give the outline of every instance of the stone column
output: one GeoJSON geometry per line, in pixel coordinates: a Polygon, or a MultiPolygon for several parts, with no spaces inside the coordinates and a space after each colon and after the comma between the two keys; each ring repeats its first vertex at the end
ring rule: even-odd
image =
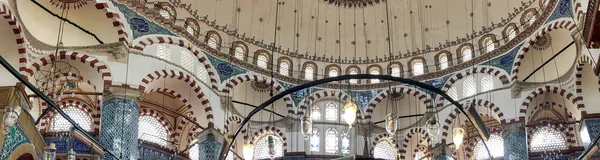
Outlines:
{"type": "MultiPolygon", "coordinates": [[[[101,112],[100,137],[100,143],[117,155],[120,159],[129,160],[136,160],[139,158],[138,147],[138,131],[139,109],[138,101],[142,93],[136,90],[113,87],[111,87],[104,90],[104,98],[102,102],[101,112]]],[[[102,159],[105,160],[112,160],[116,159],[107,153],[106,152],[102,159]]]]}
{"type": "Polygon", "coordinates": [[[226,144],[226,142],[224,136],[217,131],[217,130],[213,128],[209,128],[200,133],[198,137],[198,141],[199,159],[204,160],[219,160],[222,153],[226,153],[228,152],[223,152],[224,144],[226,144]]]}
{"type": "Polygon", "coordinates": [[[502,131],[504,150],[504,160],[519,160],[528,159],[528,144],[525,125],[523,122],[516,122],[518,123],[505,124],[502,131]]]}
{"type": "Polygon", "coordinates": [[[441,143],[441,144],[431,149],[431,154],[433,158],[433,160],[453,160],[452,154],[453,152],[452,148],[448,147],[448,145],[444,143],[441,143]]]}
{"type": "Polygon", "coordinates": [[[588,149],[593,140],[599,135],[600,131],[600,118],[587,118],[583,120],[582,119],[582,124],[580,130],[580,136],[583,143],[584,148],[587,149],[588,149]]]}

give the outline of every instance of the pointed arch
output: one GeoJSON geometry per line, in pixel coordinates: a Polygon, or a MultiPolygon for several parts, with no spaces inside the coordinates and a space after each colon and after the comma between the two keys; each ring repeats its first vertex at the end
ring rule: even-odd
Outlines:
{"type": "Polygon", "coordinates": [[[150,116],[156,118],[162,125],[167,131],[167,134],[170,142],[176,139],[175,132],[171,124],[165,116],[157,110],[146,107],[142,107],[141,105],[140,109],[139,114],[140,117],[145,116],[150,116]]]}
{"type": "MultiPolygon", "coordinates": [[[[272,88],[273,86],[275,90],[279,92],[283,92],[285,89],[278,81],[274,80],[269,77],[263,75],[257,74],[241,74],[239,75],[233,76],[228,79],[224,81],[223,80],[224,84],[222,84],[223,88],[221,91],[225,93],[230,93],[230,89],[244,82],[248,81],[259,82],[263,82],[270,85],[272,88]]],[[[287,109],[288,107],[288,113],[295,113],[293,107],[294,107],[292,99],[290,95],[286,95],[283,99],[283,100],[286,104],[287,109]]]]}
{"type": "Polygon", "coordinates": [[[530,104],[536,97],[545,93],[552,93],[560,96],[570,101],[571,101],[572,104],[576,106],[577,111],[579,111],[581,115],[587,114],[588,113],[584,112],[585,109],[585,105],[583,101],[583,98],[580,94],[579,96],[566,90],[560,87],[547,85],[542,87],[537,88],[534,90],[524,99],[522,104],[520,108],[519,117],[519,121],[525,121],[526,111],[530,104]]]}
{"type": "MultiPolygon", "coordinates": [[[[82,110],[86,112],[86,113],[89,117],[92,123],[90,127],[91,127],[91,131],[96,132],[94,133],[99,133],[100,119],[100,114],[99,110],[92,107],[90,106],[95,106],[87,103],[82,100],[74,98],[70,98],[68,99],[64,99],[58,102],[57,105],[62,109],[72,106],[82,110]]],[[[41,133],[45,133],[49,131],[50,124],[52,120],[53,115],[57,114],[57,110],[51,110],[52,114],[48,114],[46,115],[40,120],[39,127],[41,133]]],[[[48,107],[47,103],[43,102],[41,107],[44,108],[48,107]]]]}
{"type": "Polygon", "coordinates": [[[390,89],[385,90],[381,92],[376,96],[372,99],[370,101],[367,107],[365,114],[365,119],[370,119],[373,112],[374,108],[392,93],[396,92],[397,93],[402,93],[416,97],[423,103],[425,104],[426,108],[433,108],[433,104],[431,102],[431,96],[427,94],[423,91],[419,89],[413,87],[403,86],[397,86],[390,89]]]}
{"type": "MultiPolygon", "coordinates": [[[[284,134],[283,131],[276,127],[272,126],[264,126],[257,131],[252,134],[253,135],[250,140],[251,145],[252,144],[255,144],[261,137],[267,134],[273,134],[280,137],[283,141],[284,154],[285,153],[287,152],[287,139],[284,134]]],[[[246,140],[248,140],[247,138],[246,140]]]]}
{"type": "MultiPolygon", "coordinates": [[[[498,118],[497,120],[502,124],[504,124],[508,123],[508,122],[500,108],[493,103],[487,100],[481,99],[473,99],[462,104],[465,105],[468,103],[473,104],[476,106],[478,106],[486,108],[492,111],[498,118]]],[[[441,131],[441,136],[442,134],[441,140],[444,141],[447,139],[448,135],[451,135],[451,128],[455,119],[463,113],[457,108],[453,108],[452,110],[446,118],[446,120],[442,122],[444,124],[441,131]]]]}
{"type": "MultiPolygon", "coordinates": [[[[505,70],[492,66],[477,66],[470,69],[463,70],[455,74],[448,78],[444,84],[441,89],[442,91],[447,92],[454,84],[455,83],[464,78],[474,74],[486,74],[494,76],[494,77],[499,79],[503,85],[506,85],[510,83],[510,80],[508,79],[509,75],[505,70]]],[[[436,107],[441,107],[444,105],[445,99],[438,95],[436,98],[436,103],[437,101],[436,107]]]]}
{"type": "MultiPolygon", "coordinates": [[[[404,138],[402,142],[402,148],[400,152],[401,153],[403,153],[400,155],[400,159],[406,159],[407,157],[406,152],[407,154],[407,150],[409,147],[411,139],[414,136],[419,136],[420,138],[418,143],[416,144],[420,144],[424,141],[426,141],[428,145],[426,148],[432,148],[432,143],[431,139],[428,134],[426,129],[420,128],[422,127],[418,127],[416,128],[412,128],[409,130],[404,134],[404,138]]],[[[414,155],[415,152],[412,153],[414,154],[407,158],[410,159],[415,156],[414,155]]],[[[414,149],[417,150],[417,148],[414,149]]],[[[427,153],[424,154],[427,155],[427,153]]]]}
{"type": "Polygon", "coordinates": [[[320,99],[332,97],[337,99],[339,100],[346,101],[350,99],[351,97],[350,95],[342,91],[330,90],[319,90],[321,91],[314,92],[307,96],[298,103],[299,108],[298,111],[297,115],[304,115],[304,113],[308,107],[306,102],[309,101],[316,101],[320,99]]]}
{"type": "Polygon", "coordinates": [[[397,142],[395,141],[393,136],[391,136],[387,133],[383,133],[374,136],[372,141],[370,151],[372,157],[375,149],[375,146],[381,141],[388,141],[393,146],[396,151],[396,159],[398,159],[402,153],[400,148],[397,142]]]}
{"type": "Polygon", "coordinates": [[[14,33],[14,38],[16,43],[17,49],[16,53],[20,54],[19,55],[19,59],[18,60],[20,64],[19,69],[20,70],[22,76],[23,74],[26,79],[32,75],[28,75],[24,72],[28,70],[27,66],[28,60],[26,56],[27,51],[25,47],[25,41],[24,37],[22,33],[21,24],[9,6],[3,2],[0,2],[0,16],[3,17],[5,22],[12,27],[13,35],[14,33]]]}

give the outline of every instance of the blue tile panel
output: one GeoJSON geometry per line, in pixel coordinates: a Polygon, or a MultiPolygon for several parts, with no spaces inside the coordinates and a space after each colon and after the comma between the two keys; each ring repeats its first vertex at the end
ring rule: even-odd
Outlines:
{"type": "Polygon", "coordinates": [[[5,137],[4,141],[2,145],[2,149],[0,152],[0,160],[4,160],[8,158],[15,149],[22,144],[29,143],[30,143],[30,141],[26,135],[24,133],[18,124],[15,124],[9,131],[5,137]]]}
{"type": "Polygon", "coordinates": [[[545,23],[547,23],[555,20],[561,18],[569,18],[573,17],[572,12],[571,0],[559,0],[559,1],[556,8],[555,8],[553,12],[545,23]]]}
{"type": "MultiPolygon", "coordinates": [[[[101,144],[111,150],[120,157],[125,160],[138,160],[138,132],[139,106],[135,101],[121,98],[112,98],[103,101],[102,110],[100,140],[101,144]]],[[[102,160],[113,160],[114,158],[107,154],[104,155],[102,160]]]]}
{"type": "Polygon", "coordinates": [[[587,119],[583,120],[583,123],[581,131],[582,136],[579,137],[590,137],[588,138],[582,138],[583,145],[585,149],[589,148],[589,146],[592,140],[593,140],[599,135],[600,131],[600,119],[587,119]]]}
{"type": "Polygon", "coordinates": [[[161,151],[156,150],[148,147],[141,146],[140,145],[139,150],[140,159],[145,160],[185,160],[188,158],[185,158],[161,151]]]}
{"type": "Polygon", "coordinates": [[[203,51],[202,51],[204,55],[206,55],[211,64],[213,64],[219,75],[220,80],[218,81],[221,83],[231,77],[242,74],[247,73],[247,71],[246,70],[241,68],[226,61],[217,58],[203,51]]]}
{"type": "Polygon", "coordinates": [[[86,145],[80,141],[74,138],[70,138],[66,137],[68,138],[48,138],[44,139],[46,143],[46,144],[55,143],[57,149],[57,153],[67,153],[69,149],[73,149],[77,154],[93,154],[91,148],[86,145]]]}
{"type": "Polygon", "coordinates": [[[223,144],[215,140],[206,140],[199,143],[199,145],[198,150],[199,148],[199,159],[204,160],[218,160],[219,158],[220,152],[223,144]]]}
{"type": "Polygon", "coordinates": [[[113,3],[121,12],[125,17],[125,18],[130,25],[130,27],[133,33],[133,37],[134,39],[145,35],[160,34],[165,35],[175,36],[175,34],[174,34],[167,29],[159,25],[154,22],[147,20],[145,17],[141,16],[137,13],[128,7],[126,5],[117,3],[113,3]]]}
{"type": "Polygon", "coordinates": [[[528,158],[527,137],[525,129],[525,125],[522,123],[514,123],[512,124],[504,125],[502,131],[504,147],[504,160],[527,160],[528,158]]]}

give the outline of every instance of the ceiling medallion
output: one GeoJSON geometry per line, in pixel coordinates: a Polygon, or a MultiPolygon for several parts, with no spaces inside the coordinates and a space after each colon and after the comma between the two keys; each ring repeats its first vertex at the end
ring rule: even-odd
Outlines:
{"type": "Polygon", "coordinates": [[[251,85],[252,89],[258,92],[265,92],[270,91],[271,86],[268,84],[264,82],[252,82],[251,85]]]}
{"type": "Polygon", "coordinates": [[[378,3],[382,2],[386,0],[324,0],[325,2],[339,6],[348,7],[352,8],[353,7],[361,8],[362,7],[371,6],[375,4],[380,4],[378,3]]]}
{"type": "Polygon", "coordinates": [[[395,91],[393,92],[389,95],[390,99],[390,100],[395,101],[399,101],[403,99],[405,95],[406,94],[399,92],[395,92],[395,91]]]}
{"type": "Polygon", "coordinates": [[[532,46],[532,48],[536,49],[537,50],[544,50],[550,47],[551,43],[551,38],[548,34],[544,34],[536,40],[532,46]]]}
{"type": "Polygon", "coordinates": [[[69,9],[73,8],[74,9],[78,9],[82,7],[83,6],[88,4],[88,1],[92,1],[90,0],[50,0],[50,3],[53,5],[62,9],[69,9]]]}

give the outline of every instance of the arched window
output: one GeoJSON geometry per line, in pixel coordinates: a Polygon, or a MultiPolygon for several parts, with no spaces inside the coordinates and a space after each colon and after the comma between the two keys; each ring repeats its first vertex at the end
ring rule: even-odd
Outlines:
{"type": "Polygon", "coordinates": [[[325,119],[329,121],[337,121],[339,113],[338,110],[338,104],[333,102],[329,102],[325,105],[327,105],[325,115],[326,113],[325,119]]]}
{"type": "Polygon", "coordinates": [[[214,34],[210,34],[208,41],[208,46],[214,49],[219,49],[217,48],[220,42],[220,40],[218,36],[219,35],[212,33],[214,34]]]}
{"type": "Polygon", "coordinates": [[[166,10],[170,8],[168,7],[166,7],[162,9],[159,11],[159,13],[162,17],[166,19],[170,19],[171,18],[171,14],[166,10]]]}
{"type": "Polygon", "coordinates": [[[328,77],[335,77],[339,76],[339,72],[338,68],[335,67],[331,67],[328,72],[328,77]]]}
{"type": "Polygon", "coordinates": [[[422,59],[416,59],[414,60],[413,60],[412,64],[413,74],[414,76],[423,75],[424,73],[424,63],[422,59]]]}
{"type": "Polygon", "coordinates": [[[155,117],[149,116],[140,116],[139,120],[138,131],[138,139],[139,139],[153,143],[163,146],[167,146],[168,136],[166,129],[155,117]]]}
{"type": "Polygon", "coordinates": [[[525,19],[529,25],[533,25],[534,21],[535,23],[536,17],[534,14],[534,11],[530,11],[529,13],[528,11],[525,17],[525,19]]]}
{"type": "Polygon", "coordinates": [[[254,159],[259,160],[264,159],[268,159],[280,157],[283,157],[283,141],[279,136],[275,136],[275,135],[270,134],[262,137],[256,142],[254,153],[254,159]],[[273,140],[274,144],[274,153],[275,153],[273,157],[269,154],[269,147],[268,140],[270,136],[273,140]]]}
{"type": "Polygon", "coordinates": [[[319,152],[320,150],[320,139],[319,132],[317,128],[313,128],[312,130],[312,134],[310,138],[310,151],[313,152],[319,152]]]}
{"type": "Polygon", "coordinates": [[[315,105],[313,105],[311,111],[311,119],[314,120],[320,120],[321,118],[321,110],[319,106],[315,105]]]}
{"type": "Polygon", "coordinates": [[[341,149],[342,154],[350,154],[350,137],[348,133],[346,132],[348,131],[343,131],[341,136],[342,140],[342,144],[341,149]]]}
{"type": "Polygon", "coordinates": [[[257,57],[257,66],[264,69],[267,69],[267,65],[268,67],[267,63],[268,59],[267,55],[263,54],[259,54],[257,57]]]}
{"type": "Polygon", "coordinates": [[[458,100],[458,96],[456,87],[451,87],[451,89],[450,87],[446,93],[447,94],[453,99],[456,100],[458,100]]]}
{"type": "Polygon", "coordinates": [[[280,60],[279,67],[279,73],[282,75],[289,76],[289,67],[290,65],[288,61],[286,60],[282,60],[281,62],[280,60]]]}
{"type": "Polygon", "coordinates": [[[439,56],[439,66],[441,70],[448,68],[448,55],[445,53],[441,53],[439,56]]]}
{"type": "Polygon", "coordinates": [[[170,47],[165,45],[157,45],[157,49],[156,53],[157,57],[158,57],[165,60],[170,61],[171,59],[171,55],[172,51],[170,47]]]}
{"type": "Polygon", "coordinates": [[[393,64],[390,66],[391,70],[391,76],[396,77],[401,77],[401,68],[399,64],[393,64]]]}
{"type": "Polygon", "coordinates": [[[186,50],[182,50],[181,55],[181,66],[185,69],[193,73],[195,57],[190,51],[186,50]]]}
{"type": "Polygon", "coordinates": [[[511,25],[512,26],[508,26],[507,30],[506,28],[506,33],[504,34],[506,34],[509,41],[515,38],[517,34],[516,31],[515,27],[511,25]]]}
{"type": "MultiPolygon", "coordinates": [[[[348,74],[351,75],[355,75],[359,73],[357,72],[359,72],[357,68],[350,68],[348,74]]],[[[349,82],[351,84],[357,84],[358,82],[358,80],[356,79],[350,79],[349,82]]]]}
{"type": "Polygon", "coordinates": [[[424,158],[425,156],[425,154],[421,151],[417,152],[416,152],[414,156],[414,160],[420,160],[424,158]]]}
{"type": "Polygon", "coordinates": [[[391,142],[388,141],[390,140],[381,140],[375,145],[373,153],[374,158],[381,159],[392,160],[396,159],[397,153],[396,149],[395,148],[391,142]]]}
{"type": "Polygon", "coordinates": [[[488,37],[484,39],[484,44],[486,47],[486,53],[490,53],[491,52],[495,49],[495,45],[492,38],[490,37],[488,37]]]}
{"type": "Polygon", "coordinates": [[[235,58],[240,60],[244,60],[245,50],[244,48],[246,48],[240,44],[239,44],[235,47],[235,51],[234,56],[235,58]]]}
{"type": "MultiPolygon", "coordinates": [[[[199,145],[196,143],[192,142],[193,145],[194,143],[194,145],[190,147],[189,151],[188,155],[189,153],[189,158],[192,160],[198,160],[199,158],[199,147],[198,149],[199,145]]],[[[196,139],[195,141],[197,141],[196,139]]]]}
{"type": "Polygon", "coordinates": [[[493,76],[491,75],[486,75],[481,78],[481,92],[484,92],[489,91],[494,89],[493,78],[493,76]]]}
{"type": "Polygon", "coordinates": [[[308,66],[307,64],[304,70],[304,79],[307,80],[311,81],[314,80],[314,70],[315,70],[313,65],[312,64],[308,64],[308,66]]]}
{"type": "MultiPolygon", "coordinates": [[[[381,71],[380,70],[378,67],[373,67],[369,70],[369,74],[375,75],[379,75],[381,71]]],[[[371,79],[370,82],[373,83],[378,83],[381,81],[378,79],[371,79]]]]}
{"type": "Polygon", "coordinates": [[[461,49],[461,53],[462,61],[465,62],[471,60],[473,56],[472,54],[473,52],[471,47],[467,45],[462,48],[461,49]]]}
{"type": "Polygon", "coordinates": [[[325,152],[328,153],[332,153],[334,154],[338,152],[338,133],[336,129],[332,128],[328,128],[326,132],[325,142],[326,142],[325,148],[325,152]]]}
{"type": "Polygon", "coordinates": [[[210,84],[211,83],[210,78],[208,74],[208,72],[204,65],[200,65],[198,66],[197,67],[197,75],[199,79],[200,77],[200,80],[208,84],[210,84]]]}
{"type": "MultiPolygon", "coordinates": [[[[65,113],[71,117],[77,124],[85,130],[87,131],[91,131],[91,119],[89,116],[85,111],[74,106],[69,106],[67,107],[62,109],[65,113]]],[[[63,132],[70,131],[70,130],[72,126],[64,117],[57,113],[53,115],[52,120],[52,124],[50,128],[50,131],[55,132],[63,132]]]]}
{"type": "Polygon", "coordinates": [[[566,139],[565,138],[560,131],[557,130],[548,126],[543,126],[534,132],[530,143],[530,148],[532,152],[539,152],[557,150],[563,150],[567,149],[566,143],[566,139]]]}
{"type": "Polygon", "coordinates": [[[195,32],[193,27],[191,26],[193,25],[187,25],[186,30],[189,34],[194,35],[195,35],[195,32]]]}
{"type": "MultiPolygon", "coordinates": [[[[485,143],[487,143],[487,146],[493,146],[493,150],[492,148],[489,149],[490,153],[494,160],[495,159],[500,158],[504,156],[504,145],[503,138],[500,136],[496,134],[491,134],[489,140],[485,143]]],[[[485,160],[490,159],[487,151],[481,139],[479,139],[474,148],[474,155],[476,160],[485,160]]]]}
{"type": "Polygon", "coordinates": [[[476,94],[476,85],[473,76],[469,76],[465,78],[463,82],[463,98],[472,96],[476,94]]]}

